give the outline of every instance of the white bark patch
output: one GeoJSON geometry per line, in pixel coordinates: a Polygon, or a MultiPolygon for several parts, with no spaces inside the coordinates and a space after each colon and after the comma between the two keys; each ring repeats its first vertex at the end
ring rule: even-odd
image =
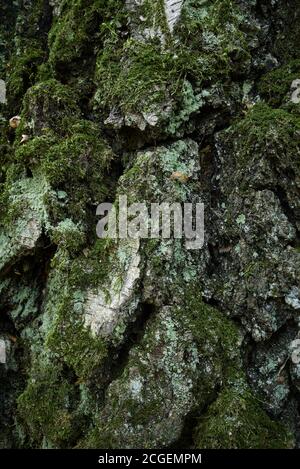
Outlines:
{"type": "Polygon", "coordinates": [[[126,7],[129,11],[135,11],[139,6],[143,5],[144,1],[145,0],[127,0],[125,1],[126,7]]]}
{"type": "Polygon", "coordinates": [[[52,5],[53,11],[53,15],[56,16],[60,16],[63,6],[63,2],[60,0],[50,0],[49,3],[51,7],[52,5]]]}
{"type": "Polygon", "coordinates": [[[109,336],[112,332],[117,324],[122,307],[125,306],[132,296],[136,282],[140,276],[140,255],[137,251],[132,257],[131,261],[122,284],[121,289],[118,285],[119,281],[116,277],[112,280],[109,293],[103,289],[96,293],[88,293],[85,309],[85,326],[91,329],[93,335],[109,336]]]}
{"type": "Polygon", "coordinates": [[[294,286],[293,286],[289,293],[285,296],[285,300],[286,304],[287,304],[296,310],[299,310],[300,308],[300,291],[298,287],[294,286]]]}
{"type": "Polygon", "coordinates": [[[0,102],[1,104],[5,104],[6,102],[6,86],[5,82],[1,79],[0,80],[0,102]]]}
{"type": "Polygon", "coordinates": [[[184,0],[166,0],[164,1],[165,7],[165,12],[168,25],[170,32],[173,33],[174,28],[180,17],[184,0]]]}
{"type": "Polygon", "coordinates": [[[34,248],[42,232],[42,226],[39,220],[32,218],[34,219],[30,219],[22,232],[19,240],[22,247],[30,250],[34,248]]]}
{"type": "Polygon", "coordinates": [[[291,101],[295,104],[299,104],[300,102],[300,79],[297,79],[293,81],[291,85],[292,94],[291,101]]]}
{"type": "Polygon", "coordinates": [[[5,364],[6,362],[6,344],[4,340],[2,339],[0,339],[0,363],[5,364]]]}
{"type": "MultiPolygon", "coordinates": [[[[165,40],[161,27],[157,22],[158,13],[160,13],[160,6],[158,2],[154,2],[153,9],[146,17],[138,14],[140,7],[144,4],[144,0],[126,0],[125,4],[128,12],[136,15],[136,17],[130,21],[132,33],[133,37],[139,40],[145,40],[159,37],[163,44],[165,40]],[[147,19],[153,23],[152,27],[146,26],[147,19]]],[[[170,33],[173,33],[174,28],[180,17],[184,1],[185,0],[164,0],[164,10],[166,19],[170,33]]]]}

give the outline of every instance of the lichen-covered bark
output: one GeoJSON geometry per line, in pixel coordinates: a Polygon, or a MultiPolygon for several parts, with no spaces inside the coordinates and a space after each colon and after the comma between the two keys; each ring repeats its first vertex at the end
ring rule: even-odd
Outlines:
{"type": "Polygon", "coordinates": [[[299,448],[299,416],[300,366],[294,356],[299,337],[300,289],[299,285],[300,173],[300,80],[299,1],[189,0],[0,0],[0,448],[299,448]],[[124,193],[130,202],[203,202],[205,206],[205,243],[201,250],[189,250],[181,239],[96,239],[96,206],[102,202],[114,202],[124,193]],[[19,115],[22,119],[16,130],[9,126],[9,118],[19,115]]]}

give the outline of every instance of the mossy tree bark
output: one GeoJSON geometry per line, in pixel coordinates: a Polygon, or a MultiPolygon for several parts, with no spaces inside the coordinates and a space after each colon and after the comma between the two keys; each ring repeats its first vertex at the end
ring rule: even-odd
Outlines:
{"type": "Polygon", "coordinates": [[[300,123],[300,1],[230,0],[0,0],[0,448],[182,448],[280,448],[299,447],[299,410],[300,366],[295,355],[299,333],[300,123]],[[201,250],[189,250],[181,239],[96,239],[96,206],[103,202],[117,202],[124,193],[130,202],[205,203],[205,243],[201,250]],[[16,130],[7,124],[12,116],[22,117],[16,130]]]}

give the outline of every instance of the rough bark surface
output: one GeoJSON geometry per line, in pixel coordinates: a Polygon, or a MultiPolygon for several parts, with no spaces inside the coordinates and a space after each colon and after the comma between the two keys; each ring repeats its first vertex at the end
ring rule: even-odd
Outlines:
{"type": "Polygon", "coordinates": [[[0,0],[0,435],[0,448],[291,448],[300,446],[299,409],[300,373],[299,353],[300,269],[300,53],[300,0],[0,0]],[[189,250],[181,239],[101,240],[96,237],[96,206],[102,202],[114,202],[124,193],[130,202],[203,202],[205,206],[205,243],[201,250],[189,250]],[[9,128],[9,118],[21,116],[20,126],[9,128]]]}

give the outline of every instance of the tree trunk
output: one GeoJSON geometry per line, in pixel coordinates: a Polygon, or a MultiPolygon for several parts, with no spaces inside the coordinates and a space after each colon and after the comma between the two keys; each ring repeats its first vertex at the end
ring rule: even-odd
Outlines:
{"type": "Polygon", "coordinates": [[[299,330],[300,290],[299,283],[300,175],[300,0],[265,0],[0,0],[0,423],[0,448],[299,448],[300,335],[299,330]],[[155,214],[163,210],[161,231],[155,224],[155,214]]]}

